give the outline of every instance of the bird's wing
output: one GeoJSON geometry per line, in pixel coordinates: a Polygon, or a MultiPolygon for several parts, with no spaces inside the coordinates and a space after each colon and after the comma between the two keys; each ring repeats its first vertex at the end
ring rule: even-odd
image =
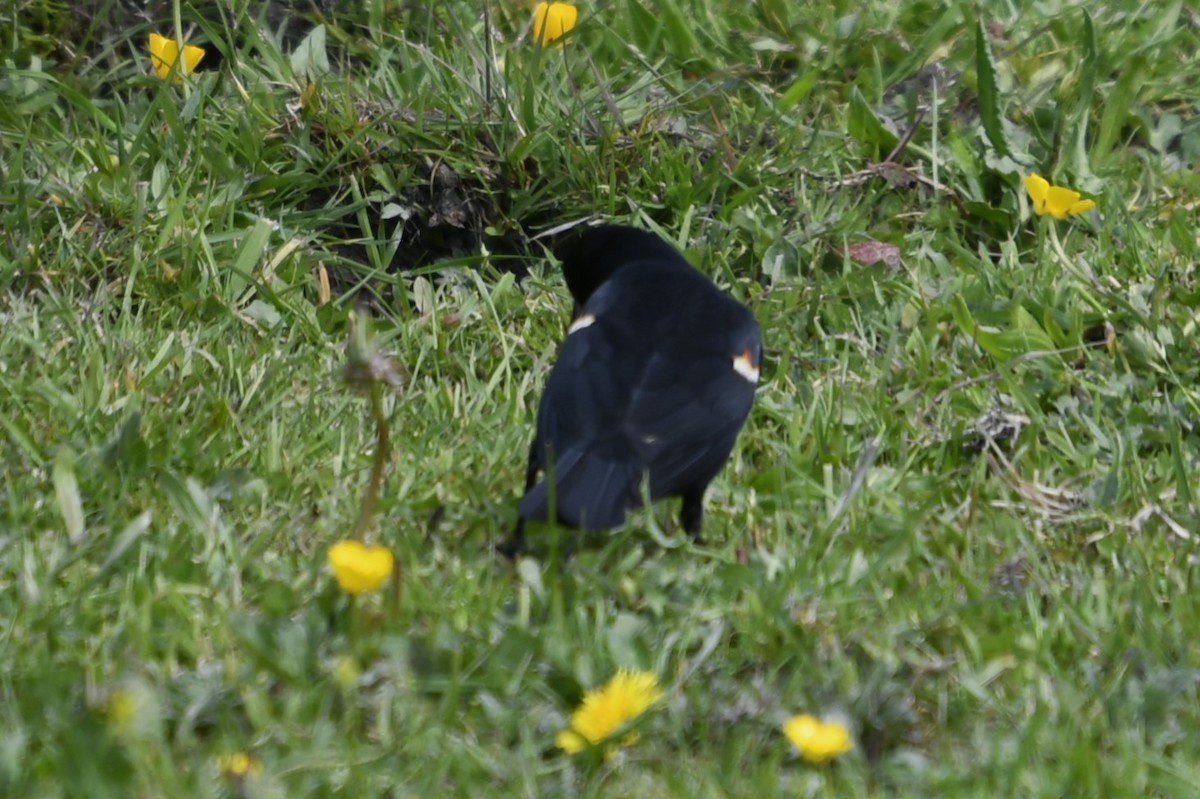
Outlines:
{"type": "MultiPolygon", "coordinates": [[[[651,474],[651,495],[655,498],[673,495],[692,487],[703,487],[723,466],[753,403],[755,383],[734,369],[732,354],[712,355],[696,355],[685,361],[656,357],[633,392],[624,421],[624,429],[639,458],[651,474]]],[[[757,364],[757,352],[752,363],[757,364]]]]}
{"type": "Polygon", "coordinates": [[[707,482],[721,468],[750,409],[755,391],[755,375],[739,372],[735,363],[739,358],[756,373],[760,354],[757,327],[750,318],[727,338],[717,339],[717,347],[696,347],[694,342],[665,339],[637,341],[624,326],[607,323],[602,311],[589,318],[587,312],[577,319],[548,381],[539,415],[539,437],[554,444],[558,454],[578,445],[610,458],[636,461],[639,471],[650,470],[654,497],[671,495],[698,482],[707,482]],[[740,354],[720,343],[746,342],[740,354]]]}
{"type": "Polygon", "coordinates": [[[619,430],[639,380],[654,354],[637,346],[622,326],[585,312],[577,318],[560,350],[558,358],[547,381],[539,408],[538,437],[545,442],[551,442],[560,454],[573,446],[591,446],[619,430]]]}

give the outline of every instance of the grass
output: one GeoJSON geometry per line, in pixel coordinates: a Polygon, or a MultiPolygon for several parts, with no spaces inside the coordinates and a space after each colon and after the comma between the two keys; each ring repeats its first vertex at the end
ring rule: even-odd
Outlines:
{"type": "Polygon", "coordinates": [[[1200,794],[1200,608],[1197,604],[1197,234],[1200,80],[1200,19],[1187,3],[1111,3],[1090,13],[1066,3],[1007,4],[978,19],[971,5],[657,0],[587,6],[564,49],[531,45],[526,6],[370,3],[291,21],[284,36],[231,7],[208,15],[166,6],[153,29],[169,33],[174,14],[215,68],[174,85],[151,77],[140,17],[60,15],[51,0],[27,0],[1,13],[5,70],[0,79],[0,447],[0,794],[15,796],[534,796],[1185,797],[1200,794]],[[605,217],[658,229],[757,315],[768,347],[761,389],[746,431],[708,498],[707,546],[692,547],[665,506],[634,516],[623,531],[579,541],[567,530],[532,530],[532,553],[512,565],[492,552],[512,521],[538,395],[571,305],[545,249],[558,226],[605,217]],[[406,376],[384,403],[394,445],[372,533],[403,565],[403,595],[340,596],[324,562],[327,546],[352,534],[375,452],[369,403],[340,380],[354,308],[370,309],[378,346],[406,376]],[[655,671],[666,695],[618,757],[566,756],[553,745],[580,697],[622,667],[655,671]],[[822,767],[796,757],[779,726],[800,711],[838,719],[851,728],[856,750],[822,767]],[[1033,171],[1096,198],[1099,211],[1059,222],[1032,213],[1020,179],[1033,171]],[[262,766],[237,777],[226,758],[241,752],[262,766]]]}

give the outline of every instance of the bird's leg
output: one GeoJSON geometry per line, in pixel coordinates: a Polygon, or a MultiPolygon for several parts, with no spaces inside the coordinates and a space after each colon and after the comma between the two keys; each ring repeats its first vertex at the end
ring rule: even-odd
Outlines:
{"type": "Polygon", "coordinates": [[[537,442],[536,440],[531,444],[527,462],[526,479],[524,489],[525,493],[532,489],[536,482],[537,475],[539,470],[537,455],[537,442]]]}
{"type": "MultiPolygon", "coordinates": [[[[519,515],[512,532],[508,540],[502,543],[497,547],[497,551],[509,558],[513,558],[524,549],[524,529],[525,521],[519,515]]],[[[530,448],[527,464],[524,492],[528,493],[535,484],[539,468],[536,453],[537,443],[535,439],[530,448]]]]}
{"type": "Polygon", "coordinates": [[[497,546],[497,552],[510,559],[514,559],[524,548],[524,519],[518,518],[508,539],[497,546]]]}
{"type": "Polygon", "coordinates": [[[704,544],[701,532],[703,517],[703,499],[706,486],[688,489],[682,493],[682,504],[680,517],[682,526],[690,535],[695,544],[704,544]]]}

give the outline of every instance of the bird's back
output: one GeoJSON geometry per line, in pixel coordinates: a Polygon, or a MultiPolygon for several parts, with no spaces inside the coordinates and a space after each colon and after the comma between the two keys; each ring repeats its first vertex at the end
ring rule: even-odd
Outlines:
{"type": "MultiPolygon", "coordinates": [[[[546,386],[539,409],[536,451],[540,467],[553,472],[557,515],[563,522],[586,528],[607,528],[623,522],[626,508],[638,504],[642,474],[649,474],[651,498],[658,499],[705,486],[724,464],[750,408],[756,384],[749,374],[736,368],[739,356],[757,368],[760,346],[757,325],[748,309],[725,295],[676,253],[631,261],[614,272],[588,298],[573,323],[546,386]]],[[[520,508],[523,519],[547,518],[550,486],[545,482],[528,493],[520,508]]]]}

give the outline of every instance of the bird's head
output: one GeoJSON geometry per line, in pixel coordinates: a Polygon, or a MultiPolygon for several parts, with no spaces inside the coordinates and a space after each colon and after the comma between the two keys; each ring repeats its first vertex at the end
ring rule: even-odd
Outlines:
{"type": "Polygon", "coordinates": [[[576,311],[583,307],[594,291],[619,269],[639,261],[665,259],[687,263],[675,247],[657,235],[637,228],[620,225],[604,225],[587,229],[572,237],[556,248],[555,257],[561,262],[565,281],[574,299],[576,311]]]}

